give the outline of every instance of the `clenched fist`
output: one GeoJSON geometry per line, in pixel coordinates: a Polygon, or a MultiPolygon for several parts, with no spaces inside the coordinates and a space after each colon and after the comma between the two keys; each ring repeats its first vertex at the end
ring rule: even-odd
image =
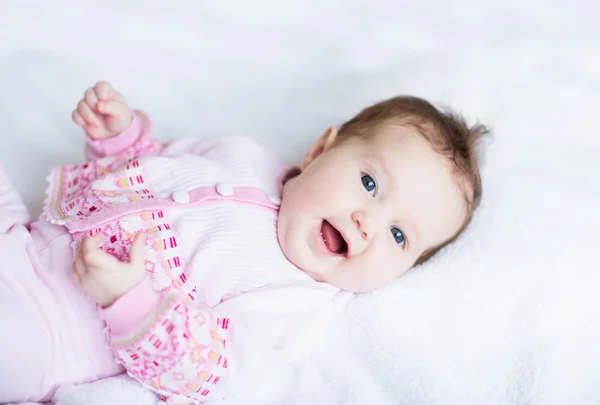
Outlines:
{"type": "Polygon", "coordinates": [[[73,121],[84,130],[89,137],[94,140],[99,140],[109,138],[117,135],[128,127],[132,120],[132,111],[123,97],[107,82],[100,81],[93,87],[88,88],[84,93],[84,97],[78,104],[72,115],[73,121]]]}

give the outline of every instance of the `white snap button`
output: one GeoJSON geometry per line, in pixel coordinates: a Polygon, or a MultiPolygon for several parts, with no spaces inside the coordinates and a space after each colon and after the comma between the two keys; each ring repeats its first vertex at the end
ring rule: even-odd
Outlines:
{"type": "Polygon", "coordinates": [[[222,196],[232,196],[234,192],[234,188],[231,184],[225,183],[220,183],[216,185],[216,192],[222,196]]]}
{"type": "Polygon", "coordinates": [[[268,198],[272,203],[276,205],[280,205],[281,204],[281,200],[280,197],[274,194],[270,194],[269,193],[268,198]]]}
{"type": "Polygon", "coordinates": [[[189,203],[190,199],[189,193],[185,191],[177,191],[173,193],[172,198],[174,201],[180,204],[184,204],[189,203]]]}
{"type": "Polygon", "coordinates": [[[58,220],[57,219],[56,224],[62,226],[66,224],[67,223],[63,220],[58,220]]]}
{"type": "Polygon", "coordinates": [[[51,222],[51,224],[57,224],[57,220],[53,219],[49,222],[51,222]]]}

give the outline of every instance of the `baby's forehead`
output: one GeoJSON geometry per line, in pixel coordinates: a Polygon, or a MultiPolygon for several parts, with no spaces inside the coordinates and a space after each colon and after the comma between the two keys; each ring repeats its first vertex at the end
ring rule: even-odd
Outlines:
{"type": "Polygon", "coordinates": [[[362,148],[366,154],[379,155],[383,155],[392,160],[401,158],[407,162],[422,163],[424,158],[431,160],[431,158],[442,160],[442,156],[434,150],[433,146],[417,128],[409,125],[389,122],[381,124],[367,136],[362,138],[363,142],[362,148]]]}

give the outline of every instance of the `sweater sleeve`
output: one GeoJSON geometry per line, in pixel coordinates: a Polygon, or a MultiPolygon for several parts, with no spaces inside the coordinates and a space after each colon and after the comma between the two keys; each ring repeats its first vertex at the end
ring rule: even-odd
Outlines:
{"type": "Polygon", "coordinates": [[[113,137],[99,140],[94,140],[88,137],[86,147],[87,157],[92,160],[110,156],[131,156],[158,155],[162,147],[161,143],[153,137],[151,120],[142,111],[136,111],[133,116],[130,126],[118,135],[113,137]]]}
{"type": "Polygon", "coordinates": [[[130,375],[171,403],[200,403],[217,398],[244,401],[252,399],[264,403],[273,400],[273,388],[294,385],[295,377],[289,366],[308,352],[318,338],[322,337],[332,317],[350,298],[349,294],[335,292],[331,286],[324,285],[267,287],[242,294],[209,309],[186,303],[172,295],[154,292],[149,281],[145,280],[120,298],[110,307],[103,310],[101,314],[108,326],[109,345],[130,375]]]}
{"type": "Polygon", "coordinates": [[[153,290],[150,281],[146,279],[120,298],[111,306],[101,311],[101,317],[107,322],[108,344],[115,354],[117,359],[127,370],[128,374],[135,378],[147,387],[172,403],[186,402],[201,403],[208,399],[212,391],[219,386],[228,374],[229,368],[227,355],[229,319],[218,315],[213,312],[182,301],[178,296],[168,293],[158,293],[153,290]]]}

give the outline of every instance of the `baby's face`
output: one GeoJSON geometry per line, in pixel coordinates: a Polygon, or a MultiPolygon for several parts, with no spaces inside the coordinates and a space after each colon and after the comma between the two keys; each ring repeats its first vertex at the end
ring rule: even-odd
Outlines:
{"type": "Polygon", "coordinates": [[[363,292],[375,289],[398,277],[411,268],[423,252],[448,240],[459,230],[467,215],[467,206],[463,190],[457,184],[448,161],[433,150],[427,141],[411,127],[390,124],[381,126],[370,139],[352,138],[332,147],[337,131],[333,128],[327,131],[306,155],[302,165],[302,173],[285,184],[278,222],[278,236],[283,252],[290,261],[318,281],[323,281],[348,291],[363,292]]]}

